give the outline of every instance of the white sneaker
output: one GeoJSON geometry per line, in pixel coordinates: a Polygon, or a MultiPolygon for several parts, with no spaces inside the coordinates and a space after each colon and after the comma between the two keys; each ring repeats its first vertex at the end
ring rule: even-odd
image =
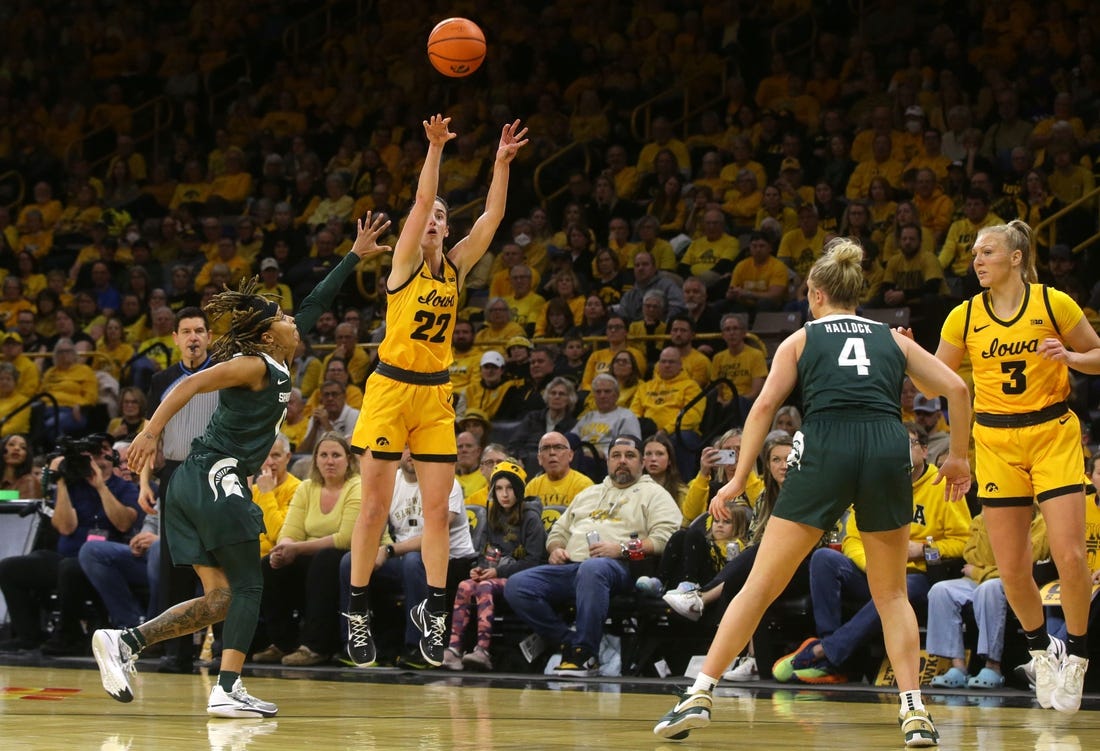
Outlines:
{"type": "Polygon", "coordinates": [[[120,702],[127,703],[133,701],[133,694],[129,677],[136,673],[136,663],[137,657],[121,639],[122,630],[99,629],[95,631],[92,638],[93,653],[99,669],[103,687],[111,697],[120,702]]]}
{"type": "Polygon", "coordinates": [[[1088,666],[1088,660],[1074,655],[1066,655],[1057,677],[1057,682],[1051,697],[1051,704],[1057,711],[1069,714],[1077,712],[1080,707],[1083,691],[1084,676],[1088,666]]]}
{"type": "Polygon", "coordinates": [[[663,601],[674,611],[680,615],[692,621],[698,621],[703,613],[704,604],[700,593],[698,589],[689,591],[674,590],[666,593],[662,596],[663,601]]]}
{"type": "Polygon", "coordinates": [[[208,714],[219,717],[232,718],[246,718],[269,717],[275,716],[278,710],[275,704],[263,701],[249,695],[243,685],[239,677],[235,682],[231,692],[225,692],[217,682],[212,689],[209,697],[207,709],[208,714]]]}
{"type": "Polygon", "coordinates": [[[1042,708],[1052,708],[1052,695],[1059,681],[1059,675],[1066,655],[1064,642],[1056,637],[1050,637],[1050,644],[1047,649],[1030,651],[1035,674],[1035,685],[1036,699],[1042,708]]]}
{"type": "Polygon", "coordinates": [[[742,682],[755,680],[759,680],[756,662],[754,657],[746,655],[735,662],[731,669],[725,672],[722,677],[725,681],[742,682]]]}

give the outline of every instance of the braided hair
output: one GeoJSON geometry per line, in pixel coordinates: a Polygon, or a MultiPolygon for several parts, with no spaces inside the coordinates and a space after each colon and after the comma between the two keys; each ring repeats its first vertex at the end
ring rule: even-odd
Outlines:
{"type": "Polygon", "coordinates": [[[223,291],[214,295],[204,309],[212,322],[226,315],[230,316],[230,329],[215,341],[209,352],[215,361],[226,361],[236,354],[259,355],[264,352],[261,336],[278,317],[280,309],[277,303],[256,293],[260,283],[258,277],[254,276],[250,279],[242,280],[236,291],[223,286],[223,291]]]}

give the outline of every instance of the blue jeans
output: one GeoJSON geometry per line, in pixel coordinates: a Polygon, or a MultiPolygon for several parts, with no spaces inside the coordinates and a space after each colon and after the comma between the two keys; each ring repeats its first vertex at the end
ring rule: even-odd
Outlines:
{"type": "Polygon", "coordinates": [[[997,578],[978,583],[967,577],[937,582],[928,592],[928,615],[926,639],[926,650],[933,655],[962,659],[964,654],[962,609],[968,603],[972,603],[978,632],[977,653],[994,662],[1000,662],[1003,650],[1008,605],[1001,580],[997,578]]]}
{"type": "MultiPolygon", "coordinates": [[[[416,646],[421,638],[421,631],[412,623],[411,610],[428,597],[428,588],[422,556],[417,550],[403,555],[385,560],[384,564],[372,573],[370,584],[372,590],[378,585],[385,589],[400,590],[405,597],[405,630],[404,641],[406,646],[416,646]]],[[[340,564],[340,602],[341,612],[347,612],[350,594],[351,556],[350,552],[342,557],[340,564]]],[[[347,622],[345,618],[342,627],[346,633],[347,622]]]]}
{"type": "MultiPolygon", "coordinates": [[[[835,666],[841,666],[859,649],[867,638],[881,630],[879,615],[873,603],[866,575],[845,555],[829,548],[820,548],[812,554],[810,564],[810,585],[816,630],[828,661],[835,666]],[[843,602],[860,602],[865,603],[849,621],[843,622],[842,607],[843,602]]],[[[926,599],[930,585],[924,573],[911,573],[906,576],[909,603],[921,603],[926,599]]]]}
{"type": "Polygon", "coordinates": [[[552,646],[569,643],[585,649],[594,656],[599,654],[603,624],[607,614],[611,595],[630,591],[632,583],[628,567],[624,561],[608,558],[591,558],[579,563],[545,564],[516,573],[507,579],[504,594],[509,605],[529,626],[552,646]],[[556,611],[556,607],[574,600],[576,609],[575,636],[568,639],[570,628],[556,611]]]}
{"type": "Polygon", "coordinates": [[[81,568],[104,602],[113,625],[119,628],[128,628],[137,626],[145,619],[146,613],[134,593],[135,588],[149,588],[151,602],[156,603],[156,570],[147,555],[135,557],[127,544],[105,541],[88,541],[81,547],[78,556],[81,568]]]}

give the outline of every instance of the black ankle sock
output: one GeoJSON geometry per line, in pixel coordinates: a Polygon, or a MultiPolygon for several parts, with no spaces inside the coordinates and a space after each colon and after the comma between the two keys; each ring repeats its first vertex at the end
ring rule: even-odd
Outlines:
{"type": "Polygon", "coordinates": [[[426,609],[432,612],[440,612],[446,610],[446,594],[445,589],[429,586],[426,609]]]}
{"type": "Polygon", "coordinates": [[[120,637],[121,641],[127,645],[133,654],[140,654],[147,645],[147,641],[138,629],[134,628],[124,629],[120,637]]]}
{"type": "Polygon", "coordinates": [[[1051,642],[1044,623],[1039,628],[1032,631],[1025,631],[1024,633],[1028,643],[1028,647],[1029,651],[1039,651],[1046,650],[1051,642]]]}
{"type": "Polygon", "coordinates": [[[353,614],[364,614],[368,612],[369,608],[369,603],[367,591],[367,586],[355,586],[351,586],[349,612],[353,614]]]}
{"type": "Polygon", "coordinates": [[[240,673],[223,670],[219,672],[218,683],[226,693],[230,693],[236,680],[240,677],[240,673]]]}
{"type": "Polygon", "coordinates": [[[1087,634],[1083,635],[1077,635],[1067,634],[1066,643],[1066,648],[1067,654],[1080,657],[1084,659],[1088,658],[1087,634]]]}

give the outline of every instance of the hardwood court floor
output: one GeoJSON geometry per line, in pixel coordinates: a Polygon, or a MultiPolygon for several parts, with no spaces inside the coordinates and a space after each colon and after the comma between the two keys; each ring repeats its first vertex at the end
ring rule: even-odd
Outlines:
{"type": "MultiPolygon", "coordinates": [[[[213,677],[138,673],[133,704],[116,703],[102,691],[93,662],[69,662],[70,668],[0,665],[0,748],[4,751],[259,751],[314,748],[318,751],[408,749],[419,751],[508,751],[626,749],[773,749],[903,749],[896,721],[896,694],[861,686],[828,691],[817,689],[793,691],[768,682],[719,687],[713,724],[682,743],[661,740],[650,733],[654,723],[672,704],[673,681],[584,679],[567,683],[520,675],[480,677],[442,672],[269,670],[245,677],[251,693],[279,704],[280,714],[272,720],[216,720],[205,715],[205,703],[213,677]]],[[[1084,710],[1071,717],[1038,709],[1024,692],[1006,691],[981,696],[982,705],[970,704],[971,696],[961,691],[927,695],[941,734],[941,748],[962,751],[1088,751],[1100,747],[1100,699],[1087,697],[1084,710]]]]}

